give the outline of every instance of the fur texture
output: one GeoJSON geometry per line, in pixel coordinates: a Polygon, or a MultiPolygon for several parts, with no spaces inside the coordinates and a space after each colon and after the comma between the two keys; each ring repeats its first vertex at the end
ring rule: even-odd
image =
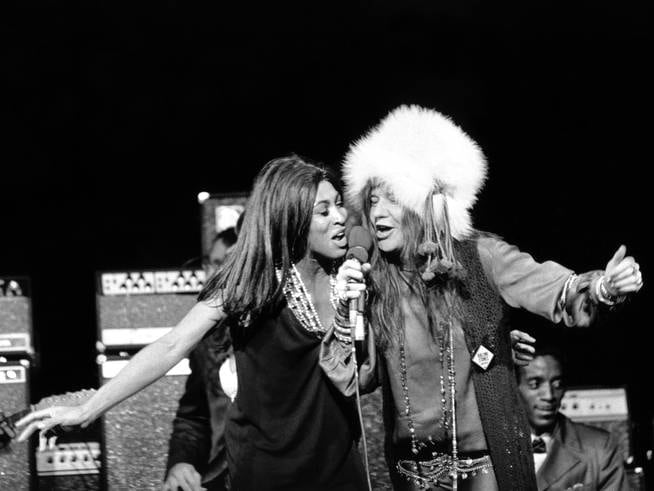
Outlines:
{"type": "Polygon", "coordinates": [[[433,190],[440,188],[442,194],[434,196],[433,204],[436,220],[443,222],[443,194],[447,200],[451,235],[457,239],[465,238],[473,230],[469,210],[473,205],[486,177],[486,160],[480,147],[460,128],[447,117],[436,111],[415,105],[407,106],[403,105],[390,112],[380,123],[352,145],[345,157],[343,165],[343,174],[346,185],[346,195],[350,204],[358,211],[362,210],[361,192],[370,180],[382,181],[390,190],[398,202],[422,216],[426,200],[433,190]]]}

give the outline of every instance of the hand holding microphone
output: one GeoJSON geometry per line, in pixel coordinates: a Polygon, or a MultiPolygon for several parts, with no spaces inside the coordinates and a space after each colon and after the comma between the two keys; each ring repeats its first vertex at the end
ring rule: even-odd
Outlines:
{"type": "Polygon", "coordinates": [[[346,260],[338,271],[336,287],[340,301],[349,303],[348,310],[349,332],[343,332],[337,324],[337,329],[342,336],[352,337],[356,340],[363,340],[365,336],[364,322],[365,302],[365,287],[364,277],[370,269],[368,262],[369,252],[372,246],[372,238],[367,230],[360,226],[354,226],[350,231],[348,235],[349,248],[346,254],[346,260]]]}

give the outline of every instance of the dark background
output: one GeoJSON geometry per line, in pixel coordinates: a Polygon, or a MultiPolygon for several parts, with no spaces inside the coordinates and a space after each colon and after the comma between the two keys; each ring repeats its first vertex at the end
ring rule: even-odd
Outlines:
{"type": "Polygon", "coordinates": [[[650,396],[654,339],[644,309],[653,299],[647,285],[652,257],[648,243],[650,182],[645,176],[651,158],[649,137],[652,131],[652,10],[648,1],[595,2],[419,2],[399,1],[277,3],[116,2],[98,3],[24,2],[0,7],[1,96],[0,103],[0,275],[22,274],[32,278],[34,317],[41,368],[33,398],[96,384],[94,272],[98,270],[176,267],[200,253],[200,220],[197,192],[247,191],[257,170],[271,158],[294,151],[336,166],[350,143],[397,105],[416,102],[452,116],[483,148],[489,160],[489,177],[475,210],[475,225],[499,234],[541,260],[552,258],[579,271],[603,267],[622,242],[639,261],[647,281],[644,289],[628,306],[605,323],[588,330],[568,329],[562,338],[572,359],[571,384],[628,385],[640,454],[650,445],[654,407],[650,396]]]}

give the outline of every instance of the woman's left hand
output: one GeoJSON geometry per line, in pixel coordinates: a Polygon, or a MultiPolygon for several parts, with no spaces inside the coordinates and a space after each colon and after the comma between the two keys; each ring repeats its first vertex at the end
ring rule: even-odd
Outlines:
{"type": "Polygon", "coordinates": [[[626,251],[626,247],[622,244],[607,265],[605,271],[603,285],[606,289],[609,295],[613,297],[619,297],[639,291],[643,285],[643,280],[639,265],[632,256],[625,257],[626,251]]]}

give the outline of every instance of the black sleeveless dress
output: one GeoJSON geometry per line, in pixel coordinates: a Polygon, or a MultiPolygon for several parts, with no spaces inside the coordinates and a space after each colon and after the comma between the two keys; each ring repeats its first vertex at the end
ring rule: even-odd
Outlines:
{"type": "Polygon", "coordinates": [[[355,441],[359,437],[356,408],[353,399],[346,399],[329,381],[318,364],[320,338],[303,328],[285,303],[283,307],[251,327],[249,339],[240,339],[233,335],[238,381],[238,394],[228,413],[225,434],[232,489],[236,491],[299,490],[328,490],[351,491],[367,489],[365,476],[355,441]]]}

